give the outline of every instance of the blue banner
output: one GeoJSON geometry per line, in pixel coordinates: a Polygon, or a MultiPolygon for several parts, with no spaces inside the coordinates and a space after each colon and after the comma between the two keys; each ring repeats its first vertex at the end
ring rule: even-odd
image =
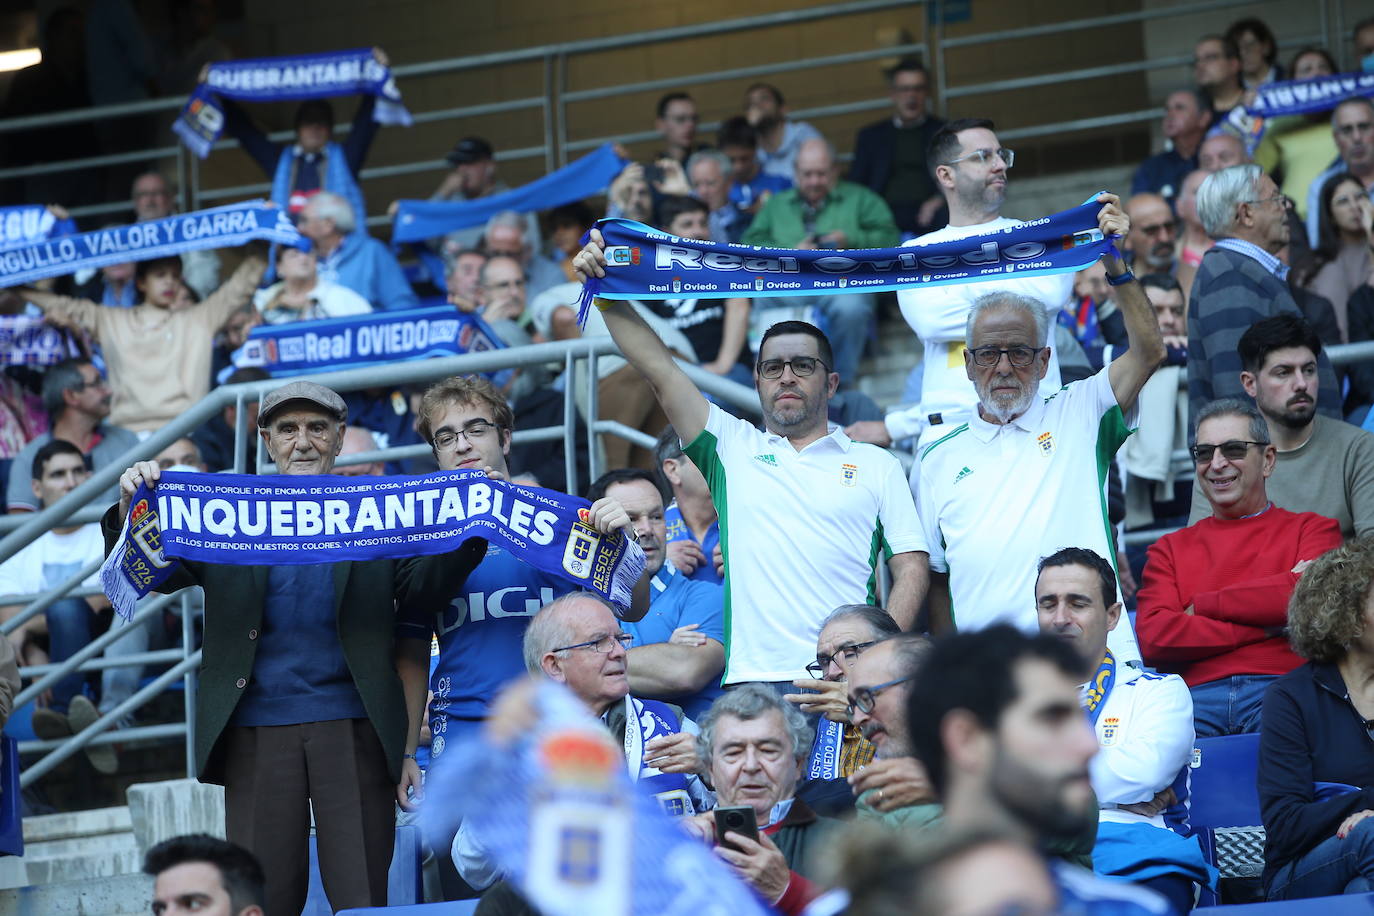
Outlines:
{"type": "Polygon", "coordinates": [[[390,69],[378,62],[369,47],[316,54],[272,58],[246,59],[210,64],[206,81],[196,86],[172,128],[198,157],[205,158],[224,129],[224,114],[218,103],[218,97],[247,102],[295,101],[368,93],[377,97],[374,118],[378,123],[410,125],[413,120],[404,105],[390,69]]]}
{"type": "Polygon", "coordinates": [[[623,218],[597,221],[605,241],[606,277],[589,279],[584,285],[578,317],[581,322],[593,298],[643,299],[807,296],[891,290],[969,283],[1004,275],[1044,275],[1078,271],[1094,262],[1113,245],[1099,230],[1097,214],[1103,206],[1094,199],[1078,207],[994,232],[936,244],[885,249],[822,250],[788,250],[680,238],[623,218]]]}
{"type": "Polygon", "coordinates": [[[19,206],[0,207],[0,249],[7,249],[76,233],[76,223],[69,218],[59,219],[46,205],[23,205],[19,206]]]}
{"type": "Polygon", "coordinates": [[[434,238],[456,230],[486,223],[495,214],[505,211],[524,212],[547,209],[581,200],[602,192],[629,162],[616,153],[609,143],[595,151],[522,187],[498,194],[459,202],[401,200],[393,222],[392,243],[398,244],[434,238]]]}
{"type": "Polygon", "coordinates": [[[0,251],[0,287],[15,286],[50,277],[66,275],[81,269],[96,269],[112,264],[171,256],[198,249],[232,247],[259,239],[293,245],[301,244],[302,238],[283,210],[263,201],[250,201],[226,206],[42,241],[0,251]]]}
{"type": "Polygon", "coordinates": [[[575,582],[625,608],[644,569],[644,554],[635,542],[621,535],[606,537],[581,520],[588,501],[554,491],[493,480],[480,471],[466,470],[407,477],[265,476],[164,472],[154,491],[142,485],[133,499],[121,539],[101,568],[102,585],[119,613],[128,618],[136,601],[170,577],[176,558],[226,565],[299,565],[449,553],[471,536],[497,541],[529,565],[575,582]]]}
{"type": "Polygon", "coordinates": [[[48,366],[79,353],[65,332],[46,323],[44,317],[24,315],[0,315],[0,365],[48,366]]]}
{"type": "Polygon", "coordinates": [[[758,916],[773,911],[702,842],[668,818],[645,784],[630,779],[624,756],[602,723],[565,686],[545,681],[530,692],[534,721],[513,741],[495,742],[485,735],[453,750],[468,764],[433,773],[426,787],[427,804],[444,806],[425,809],[422,817],[441,815],[445,806],[456,808],[464,819],[462,828],[478,842],[502,876],[510,880],[541,913],[558,916],[758,916]]]}
{"type": "Polygon", "coordinates": [[[1257,87],[1255,101],[1244,106],[1249,114],[1262,117],[1305,114],[1328,111],[1347,98],[1362,96],[1374,96],[1374,73],[1348,73],[1329,76],[1321,76],[1300,80],[1277,81],[1257,87]]]}
{"type": "Polygon", "coordinates": [[[480,352],[505,348],[504,343],[476,316],[447,306],[257,326],[252,329],[244,345],[231,356],[236,368],[257,367],[279,377],[384,364],[397,361],[480,352]]]}

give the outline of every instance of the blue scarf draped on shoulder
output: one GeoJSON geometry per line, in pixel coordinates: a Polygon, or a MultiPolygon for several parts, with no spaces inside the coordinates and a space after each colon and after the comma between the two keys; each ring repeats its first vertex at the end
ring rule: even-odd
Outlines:
{"type": "Polygon", "coordinates": [[[1095,198],[1073,209],[980,235],[928,245],[880,249],[824,250],[790,250],[680,238],[627,219],[604,219],[595,224],[605,240],[606,276],[585,281],[579,308],[579,323],[583,323],[594,298],[630,300],[638,299],[766,297],[844,294],[970,283],[1005,275],[1028,276],[1073,272],[1090,265],[1115,246],[1099,229],[1097,215],[1102,206],[1095,198]]]}

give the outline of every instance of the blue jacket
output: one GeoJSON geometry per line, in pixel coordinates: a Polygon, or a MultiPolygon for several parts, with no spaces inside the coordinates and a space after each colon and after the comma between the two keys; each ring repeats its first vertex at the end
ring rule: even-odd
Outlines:
{"type": "Polygon", "coordinates": [[[1351,812],[1374,807],[1374,746],[1361,717],[1349,700],[1344,682],[1334,665],[1308,663],[1277,679],[1266,691],[1262,713],[1257,784],[1263,822],[1266,832],[1264,882],[1267,888],[1277,868],[1307,853],[1335,833],[1338,826],[1351,812]],[[1315,784],[1319,782],[1358,786],[1358,790],[1317,801],[1315,784]]]}
{"type": "Polygon", "coordinates": [[[348,287],[365,298],[377,309],[390,311],[419,308],[419,301],[395,258],[383,243],[364,233],[354,233],[345,237],[333,253],[320,261],[319,273],[321,278],[348,287]]]}

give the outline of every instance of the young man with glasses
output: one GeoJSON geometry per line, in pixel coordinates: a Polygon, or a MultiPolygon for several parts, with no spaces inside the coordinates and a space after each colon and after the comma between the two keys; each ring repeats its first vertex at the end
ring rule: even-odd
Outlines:
{"type": "MultiPolygon", "coordinates": [[[[1103,262],[1126,326],[1128,349],[1095,374],[1046,396],[1041,386],[1050,366],[1049,330],[1051,322],[1042,301],[1002,290],[979,297],[965,318],[963,363],[967,382],[976,394],[974,415],[923,449],[917,475],[918,503],[931,553],[932,578],[931,629],[935,633],[1009,623],[1034,633],[1038,623],[1023,597],[1032,592],[1037,561],[1068,543],[1088,546],[1104,556],[1116,557],[1103,487],[1111,459],[1134,427],[1137,395],[1166,355],[1155,312],[1141,286],[1116,254],[1108,253],[1103,262]]],[[[1130,226],[1113,195],[1104,195],[1098,223],[1104,234],[1125,234],[1130,226]]],[[[1139,657],[1128,625],[1113,633],[1113,650],[1128,663],[1139,657]]]]}
{"type": "Polygon", "coordinates": [[[1144,661],[1160,671],[1180,674],[1191,688],[1197,737],[1258,732],[1263,692],[1271,681],[1302,663],[1290,648],[1285,631],[1289,598],[1301,574],[1318,556],[1342,544],[1337,522],[1311,512],[1295,513],[1275,506],[1267,497],[1266,480],[1274,470],[1276,455],[1263,414],[1240,399],[1225,399],[1207,405],[1200,411],[1192,450],[1202,491],[1211,507],[1210,516],[1162,538],[1150,547],[1137,600],[1137,625],[1144,661]]]}
{"type": "MultiPolygon", "coordinates": [[[[427,682],[434,695],[429,708],[432,739],[430,774],[456,764],[445,757],[446,748],[477,732],[500,688],[524,672],[520,646],[530,619],[542,606],[581,587],[574,581],[536,570],[493,541],[481,562],[467,578],[462,590],[445,606],[401,605],[396,629],[398,668],[408,693],[423,701],[427,682]],[[431,638],[437,636],[438,658],[430,672],[431,638]]],[[[507,463],[514,423],[514,413],[496,388],[485,378],[451,377],[432,385],[423,396],[419,412],[419,433],[431,446],[441,471],[478,470],[497,480],[510,480],[507,463]]],[[[630,518],[615,500],[607,498],[591,505],[587,522],[605,534],[621,528],[632,534],[630,518]]],[[[457,826],[456,822],[444,826],[437,817],[429,840],[435,849],[446,849],[457,826]]],[[[446,897],[463,892],[445,857],[439,858],[446,897]]],[[[648,579],[638,587],[630,617],[642,616],[648,602],[648,579]]],[[[409,724],[416,739],[422,724],[418,717],[409,724]]]]}
{"type": "MultiPolygon", "coordinates": [[[[884,420],[853,423],[845,430],[854,439],[883,446],[917,436],[922,448],[964,422],[974,413],[976,402],[964,378],[962,353],[965,348],[965,317],[976,298],[994,291],[1008,291],[1038,302],[1052,320],[1071,297],[1074,274],[1014,278],[898,291],[901,312],[924,347],[920,404],[888,414],[884,420]]],[[[912,247],[948,242],[1020,225],[1020,221],[1000,215],[1015,154],[1000,144],[991,121],[983,119],[957,119],[943,126],[931,139],[926,162],[948,207],[949,224],[906,243],[912,247]]],[[[1046,397],[1059,389],[1061,383],[1057,354],[1051,351],[1041,389],[1046,397]]]]}
{"type": "MultiPolygon", "coordinates": [[[[762,431],[710,404],[680,368],[660,338],[628,303],[597,299],[596,304],[620,350],[649,383],[689,457],[707,480],[719,518],[726,579],[725,609],[727,658],[723,684],[751,681],[788,682],[804,676],[826,608],[876,601],[877,565],[885,556],[892,579],[886,610],[903,628],[911,628],[925,596],[928,574],[925,539],[899,462],[884,450],[854,443],[838,426],[829,424],[825,410],[839,383],[827,337],[813,325],[792,320],[771,326],[761,340],[755,378],[766,429],[762,431]]],[[[595,228],[588,244],[574,259],[574,267],[584,276],[605,276],[604,240],[595,228]]]]}

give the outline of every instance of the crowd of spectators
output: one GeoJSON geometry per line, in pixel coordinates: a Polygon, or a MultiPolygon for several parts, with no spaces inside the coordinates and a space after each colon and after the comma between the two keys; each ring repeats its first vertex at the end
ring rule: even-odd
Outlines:
{"type": "MultiPolygon", "coordinates": [[[[635,537],[647,562],[629,609],[618,609],[497,545],[473,541],[441,557],[242,569],[186,561],[166,587],[202,586],[205,606],[195,740],[197,776],[226,785],[228,838],[251,852],[197,837],[149,852],[158,900],[219,893],[240,912],[298,913],[305,897],[312,804],[322,880],[334,907],[383,905],[396,808],[444,810],[425,785],[461,771],[466,742],[492,728],[504,687],[527,677],[563,684],[625,749],[630,774],[778,912],[883,912],[908,893],[917,912],[946,912],[948,894],[970,893],[985,905],[1132,913],[1186,912],[1218,880],[1188,825],[1188,767],[1196,739],[1259,732],[1266,864],[1262,892],[1276,898],[1341,893],[1374,876],[1366,797],[1374,788],[1374,759],[1363,731],[1374,714],[1370,538],[1374,531],[1374,361],[1334,366],[1329,347],[1374,339],[1374,102],[1355,96],[1313,115],[1260,119],[1245,109],[1263,83],[1337,73],[1330,51],[1305,47],[1286,62],[1264,22],[1247,18],[1195,42],[1192,80],[1164,98],[1163,150],[1139,164],[1128,197],[1098,196],[1097,228],[1120,245],[1078,274],[1019,276],[882,293],[598,302],[579,325],[581,282],[605,272],[598,216],[633,218],[681,238],[791,249],[924,247],[1021,226],[1003,213],[1016,156],[985,117],[936,118],[927,68],[907,58],[885,72],[892,110],[856,134],[847,170],[832,138],[790,115],[782,87],[755,82],[709,138],[689,92],[666,93],[652,112],[661,147],[650,161],[627,164],[599,196],[541,213],[507,210],[419,245],[424,273],[367,231],[361,169],[378,128],[366,95],[342,143],[327,101],[301,103],[290,142],[273,143],[244,108],[225,102],[226,128],[272,182],[271,198],[297,222],[303,245],[186,252],[0,291],[0,313],[41,319],[64,332],[72,356],[42,368],[8,360],[0,382],[0,509],[42,511],[109,466],[127,468],[100,523],[56,526],[0,565],[0,623],[57,586],[88,592],[137,486],[172,470],[256,472],[259,451],[283,474],[378,475],[476,469],[498,480],[569,490],[560,455],[513,443],[515,432],[563,422],[561,365],[342,393],[295,381],[225,410],[151,459],[132,463],[128,452],[221,384],[268,381],[269,373],[234,361],[253,328],[447,305],[482,322],[502,346],[609,336],[624,356],[598,359],[597,415],[656,438],[651,450],[610,435],[591,437],[606,473],[581,490],[597,531],[635,537]],[[893,305],[915,334],[908,398],[884,412],[859,389],[876,319],[893,305]],[[762,426],[702,393],[679,362],[756,389],[762,426]],[[754,835],[719,832],[712,807],[752,809],[754,835]],[[428,455],[387,462],[373,452],[424,444],[428,455]],[[1148,550],[1122,548],[1125,531],[1154,531],[1148,550]],[[915,452],[909,473],[890,449],[915,452]]],[[[25,668],[65,660],[120,621],[100,593],[59,599],[0,639],[0,722],[25,668]]],[[[530,911],[477,830],[440,812],[424,828],[445,899],[482,895],[493,913],[530,911]]],[[[143,672],[137,664],[66,675],[34,701],[33,733],[58,739],[81,731],[132,695],[143,672]]],[[[504,192],[490,140],[460,138],[431,201],[475,201],[504,192]]],[[[128,186],[134,221],[172,215],[176,188],[158,171],[139,171],[128,186]]],[[[173,73],[198,74],[217,54],[200,22],[173,73]]],[[[141,654],[166,634],[136,625],[105,656],[141,654]]],[[[1374,19],[1355,27],[1356,58],[1374,70],[1374,19]]],[[[84,755],[103,774],[120,766],[112,744],[84,755]]],[[[48,22],[53,41],[76,25],[60,12],[48,22]]]]}

